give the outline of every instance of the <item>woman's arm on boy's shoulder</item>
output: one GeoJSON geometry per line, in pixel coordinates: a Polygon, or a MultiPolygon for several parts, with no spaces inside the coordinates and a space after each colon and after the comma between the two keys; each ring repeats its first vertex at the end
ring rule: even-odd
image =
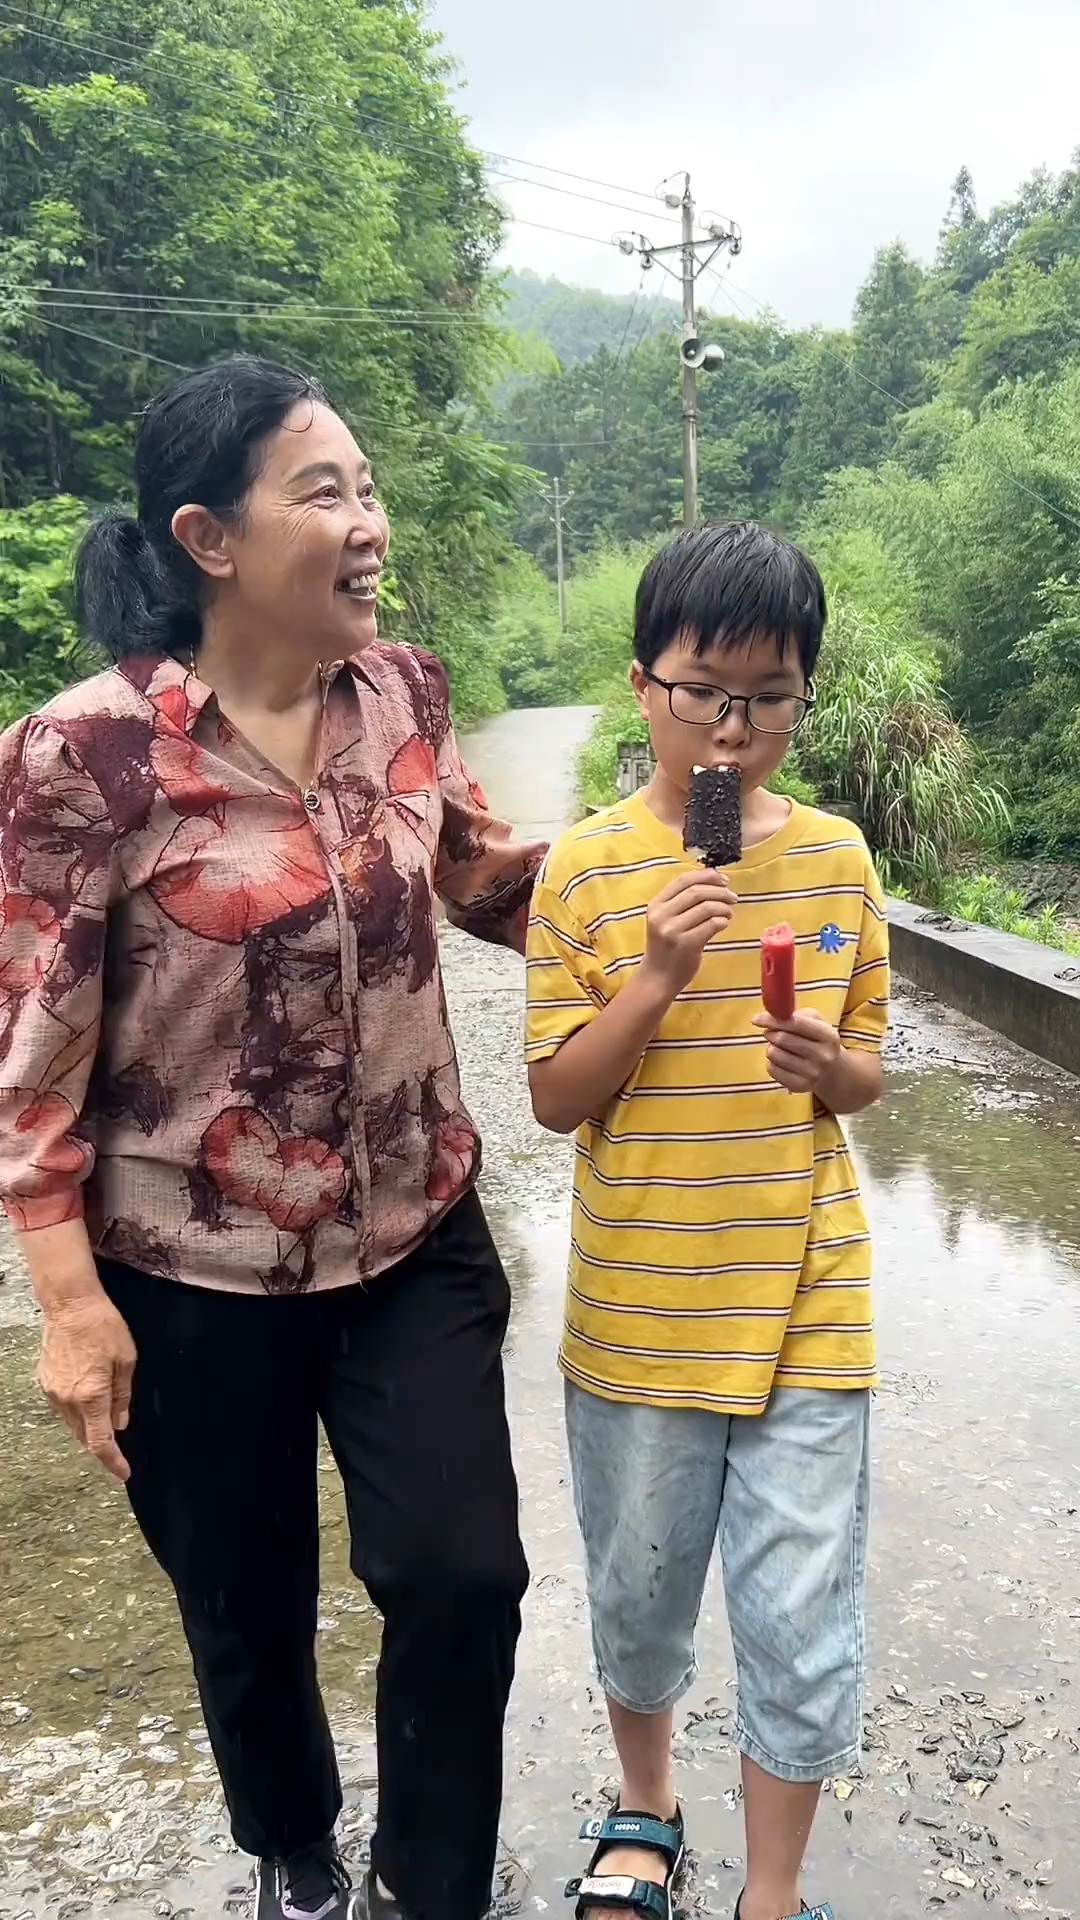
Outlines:
{"type": "MultiPolygon", "coordinates": [[[[524,952],[529,901],[547,846],[541,841],[519,841],[508,824],[492,815],[483,791],[464,765],[450,716],[448,678],[442,661],[420,649],[411,650],[413,669],[420,668],[426,688],[429,737],[442,804],[442,822],[434,875],[435,889],[452,923],[483,941],[524,952]]],[[[410,768],[401,777],[409,782],[425,779],[410,768]]]]}

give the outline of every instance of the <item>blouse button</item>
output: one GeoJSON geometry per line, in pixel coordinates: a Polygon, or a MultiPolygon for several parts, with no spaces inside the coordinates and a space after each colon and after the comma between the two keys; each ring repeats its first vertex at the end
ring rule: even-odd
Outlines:
{"type": "Polygon", "coordinates": [[[319,811],[321,806],[321,796],[316,788],[308,788],[303,795],[303,803],[307,811],[313,814],[319,811]]]}

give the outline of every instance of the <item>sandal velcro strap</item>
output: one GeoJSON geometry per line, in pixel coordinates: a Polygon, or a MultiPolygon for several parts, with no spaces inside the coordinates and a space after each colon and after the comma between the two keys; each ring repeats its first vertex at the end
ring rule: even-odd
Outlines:
{"type": "Polygon", "coordinates": [[[589,1874],[567,1882],[566,1895],[577,1899],[577,1916],[584,1916],[591,1907],[611,1908],[638,1914],[645,1920],[670,1920],[671,1912],[670,1898],[667,1889],[630,1875],[589,1874]]]}
{"type": "Polygon", "coordinates": [[[668,1823],[648,1814],[616,1809],[606,1816],[589,1819],[581,1826],[580,1839],[592,1840],[605,1850],[612,1846],[629,1845],[654,1850],[664,1858],[670,1870],[682,1857],[685,1842],[681,1819],[668,1823]]]}
{"type": "Polygon", "coordinates": [[[605,1907],[635,1913],[643,1920],[672,1920],[671,1889],[685,1858],[685,1832],[681,1809],[670,1823],[645,1812],[615,1807],[606,1814],[585,1821],[579,1837],[596,1842],[586,1874],[569,1882],[565,1892],[576,1899],[575,1920],[586,1920],[590,1908],[605,1907]],[[615,1849],[629,1846],[655,1853],[663,1860],[665,1871],[663,1885],[628,1874],[604,1873],[604,1858],[615,1849]]]}

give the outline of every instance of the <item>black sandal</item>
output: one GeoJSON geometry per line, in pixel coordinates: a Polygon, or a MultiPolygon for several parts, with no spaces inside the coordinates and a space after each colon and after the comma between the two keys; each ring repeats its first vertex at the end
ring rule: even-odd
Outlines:
{"type": "Polygon", "coordinates": [[[683,1812],[677,1808],[673,1821],[666,1822],[653,1815],[614,1808],[607,1816],[590,1819],[583,1824],[579,1838],[597,1842],[585,1875],[569,1880],[565,1890],[567,1897],[576,1899],[575,1920],[587,1920],[590,1909],[611,1908],[640,1916],[642,1920],[672,1920],[672,1890],[685,1860],[685,1838],[683,1812]],[[664,1883],[658,1884],[629,1875],[605,1874],[597,1872],[604,1858],[614,1847],[635,1846],[657,1853],[665,1863],[664,1883]]]}

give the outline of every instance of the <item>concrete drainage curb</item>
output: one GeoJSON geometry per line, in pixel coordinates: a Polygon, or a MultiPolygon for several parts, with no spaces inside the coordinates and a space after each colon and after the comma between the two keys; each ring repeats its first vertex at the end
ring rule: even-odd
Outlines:
{"type": "Polygon", "coordinates": [[[888,907],[893,961],[896,971],[947,1004],[1042,1058],[1080,1076],[1080,966],[1066,954],[1021,938],[931,912],[916,904],[891,900],[888,907]]]}

